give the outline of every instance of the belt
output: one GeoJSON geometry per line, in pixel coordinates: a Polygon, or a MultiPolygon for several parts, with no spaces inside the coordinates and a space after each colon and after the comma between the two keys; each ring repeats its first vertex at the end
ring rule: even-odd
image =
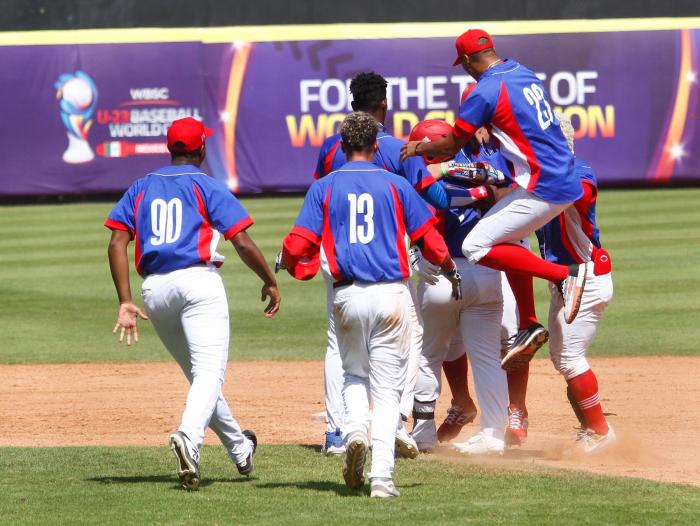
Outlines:
{"type": "Polygon", "coordinates": [[[354,284],[355,280],[353,279],[344,279],[346,280],[337,281],[333,283],[333,289],[336,289],[354,284]]]}

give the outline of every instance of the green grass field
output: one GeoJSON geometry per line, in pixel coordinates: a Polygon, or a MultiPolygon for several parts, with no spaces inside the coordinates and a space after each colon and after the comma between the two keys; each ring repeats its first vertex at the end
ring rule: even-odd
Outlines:
{"type": "Polygon", "coordinates": [[[290,525],[403,524],[420,525],[463,524],[569,525],[574,524],[696,524],[700,511],[700,490],[688,486],[661,484],[642,480],[595,476],[558,470],[512,471],[458,461],[440,461],[426,455],[414,461],[398,460],[396,478],[403,496],[390,501],[366,498],[367,488],[360,495],[346,488],[341,477],[342,459],[328,458],[305,446],[261,447],[254,474],[249,480],[239,476],[221,448],[206,447],[203,454],[204,486],[192,494],[180,490],[173,468],[175,462],[166,448],[93,448],[3,449],[0,458],[4,486],[0,499],[0,515],[4,524],[261,524],[290,525]]]}
{"type": "MultiPolygon", "coordinates": [[[[0,330],[4,340],[0,363],[135,361],[154,361],[170,359],[147,322],[142,325],[140,344],[127,351],[117,345],[110,331],[116,314],[116,299],[107,264],[106,249],[109,233],[102,225],[112,203],[0,207],[0,330]]],[[[692,313],[700,310],[700,274],[696,271],[700,252],[700,189],[645,191],[602,191],[599,201],[599,219],[604,244],[611,252],[614,264],[615,300],[604,318],[591,355],[623,356],[656,354],[697,355],[700,327],[692,313]]],[[[284,303],[277,319],[263,319],[257,279],[242,266],[231,246],[222,245],[222,251],[229,259],[222,269],[232,312],[232,336],[231,360],[273,359],[290,360],[322,359],[325,343],[325,293],[321,278],[301,284],[285,274],[279,278],[284,303]]],[[[243,200],[257,224],[249,230],[271,262],[300,207],[301,198],[260,198],[243,200]]],[[[537,283],[540,316],[546,320],[547,300],[544,282],[537,283]]],[[[138,298],[140,279],[135,273],[132,280],[133,293],[138,298]]]]}
{"type": "MultiPolygon", "coordinates": [[[[261,446],[254,478],[240,478],[220,447],[206,447],[203,457],[204,485],[198,493],[188,494],[178,489],[173,460],[167,448],[0,448],[0,468],[3,474],[0,508],[2,524],[379,524],[697,524],[700,513],[700,488],[625,478],[605,477],[533,466],[513,471],[505,464],[483,464],[426,457],[397,463],[396,481],[404,496],[388,503],[355,496],[342,483],[340,459],[327,459],[308,446],[261,446]]],[[[105,256],[109,233],[102,225],[111,203],[0,207],[0,364],[144,361],[170,360],[148,323],[142,323],[140,343],[128,350],[110,333],[118,307],[105,256]]],[[[611,356],[698,354],[700,336],[697,262],[700,255],[700,189],[646,191],[604,191],[599,198],[599,219],[604,243],[613,256],[616,299],[604,318],[592,355],[611,356]]],[[[230,245],[220,247],[229,258],[222,270],[232,312],[232,360],[274,359],[279,360],[322,359],[325,345],[325,294],[322,279],[300,284],[285,274],[279,277],[283,300],[281,315],[272,320],[263,318],[257,279],[243,268],[230,245]]],[[[271,262],[300,207],[300,198],[243,199],[257,223],[250,231],[271,262]]],[[[540,317],[547,316],[545,284],[537,283],[540,317]]],[[[131,289],[138,298],[140,279],[134,273],[131,289]]]]}

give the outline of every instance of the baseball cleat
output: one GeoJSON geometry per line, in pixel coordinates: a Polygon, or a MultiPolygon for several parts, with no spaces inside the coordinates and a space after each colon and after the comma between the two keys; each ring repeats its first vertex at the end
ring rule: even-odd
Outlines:
{"type": "Polygon", "coordinates": [[[527,438],[528,420],[523,409],[513,409],[509,407],[508,410],[508,424],[505,431],[505,444],[507,447],[520,446],[524,444],[527,438]]]}
{"type": "Polygon", "coordinates": [[[252,449],[247,457],[244,462],[236,464],[238,471],[241,475],[249,476],[254,470],[254,465],[253,458],[257,448],[257,438],[255,433],[251,430],[243,430],[242,432],[252,443],[252,449]]]}
{"type": "Polygon", "coordinates": [[[472,422],[476,418],[477,414],[476,408],[467,410],[460,406],[453,404],[448,410],[448,415],[437,430],[437,438],[439,442],[447,442],[457,437],[465,425],[472,422]]]}
{"type": "Polygon", "coordinates": [[[572,323],[578,313],[586,281],[586,273],[587,267],[586,263],[575,265],[569,265],[570,275],[560,284],[564,307],[564,316],[567,324],[572,323]]]}
{"type": "Polygon", "coordinates": [[[396,488],[392,479],[380,478],[371,479],[371,490],[370,497],[379,498],[387,498],[400,496],[400,492],[396,488]]]}
{"type": "Polygon", "coordinates": [[[177,431],[170,436],[170,447],[178,461],[178,467],[177,472],[182,488],[189,491],[193,491],[198,489],[201,479],[199,468],[199,454],[197,450],[190,451],[188,444],[189,440],[184,433],[177,431]]]}
{"type": "Polygon", "coordinates": [[[415,459],[419,453],[418,446],[416,442],[410,434],[401,426],[397,431],[395,437],[395,445],[398,455],[403,458],[415,459]]]}
{"type": "Polygon", "coordinates": [[[323,453],[328,456],[339,455],[343,455],[345,452],[345,446],[342,437],[342,433],[340,429],[336,427],[336,431],[325,432],[325,443],[322,449],[323,453]]]}
{"type": "Polygon", "coordinates": [[[618,440],[612,427],[608,426],[608,433],[604,435],[597,434],[594,430],[591,429],[581,430],[578,434],[576,443],[581,450],[587,454],[592,454],[597,453],[614,444],[618,440]]]}
{"type": "Polygon", "coordinates": [[[478,432],[465,442],[453,444],[453,448],[458,452],[471,455],[502,455],[505,448],[505,444],[503,439],[494,436],[494,430],[486,428],[478,432]]]}
{"type": "Polygon", "coordinates": [[[549,339],[549,333],[540,323],[535,323],[524,329],[519,330],[511,348],[505,354],[502,359],[501,364],[502,369],[509,371],[513,371],[519,369],[531,361],[534,355],[549,339]]]}
{"type": "Polygon", "coordinates": [[[368,442],[367,437],[364,433],[358,432],[354,432],[347,437],[345,459],[343,470],[343,476],[347,486],[356,490],[361,488],[364,484],[364,469],[368,447],[368,442]]]}

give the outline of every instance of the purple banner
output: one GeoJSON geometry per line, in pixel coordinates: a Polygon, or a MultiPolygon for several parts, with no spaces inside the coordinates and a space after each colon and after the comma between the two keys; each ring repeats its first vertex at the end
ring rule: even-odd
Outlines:
{"type": "MultiPolygon", "coordinates": [[[[207,170],[239,193],[302,191],[311,183],[319,146],[337,127],[350,106],[349,79],[360,71],[375,70],[389,80],[387,131],[403,138],[418,121],[429,117],[453,121],[461,92],[472,79],[458,67],[450,67],[454,57],[453,38],[387,39],[275,42],[48,45],[0,47],[5,74],[0,79],[0,106],[5,124],[0,131],[6,159],[0,178],[0,195],[53,195],[120,191],[147,172],[169,161],[163,137],[171,120],[190,115],[203,120],[216,131],[208,143],[207,170]]],[[[699,92],[697,77],[698,34],[697,29],[637,32],[501,36],[494,38],[499,55],[516,59],[540,74],[555,106],[571,117],[576,131],[576,155],[590,162],[604,183],[632,184],[700,181],[700,135],[695,133],[699,92]]]]}

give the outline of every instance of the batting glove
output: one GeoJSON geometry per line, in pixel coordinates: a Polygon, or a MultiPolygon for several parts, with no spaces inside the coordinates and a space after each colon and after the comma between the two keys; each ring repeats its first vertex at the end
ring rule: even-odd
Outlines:
{"type": "Polygon", "coordinates": [[[284,264],[282,260],[282,251],[280,251],[277,255],[275,259],[275,267],[274,271],[276,275],[280,270],[286,270],[287,268],[284,264]]]}
{"type": "Polygon", "coordinates": [[[411,247],[409,250],[409,261],[412,269],[419,277],[422,280],[428,284],[433,285],[437,284],[441,269],[437,266],[424,259],[420,251],[417,247],[411,247]]]}
{"type": "Polygon", "coordinates": [[[498,186],[508,183],[504,174],[487,163],[483,162],[469,163],[461,163],[454,161],[448,161],[440,164],[442,174],[445,181],[471,186],[486,184],[490,184],[498,186]]]}
{"type": "Polygon", "coordinates": [[[452,298],[458,301],[462,299],[461,277],[456,268],[452,270],[448,271],[443,269],[442,274],[451,282],[452,286],[452,298]]]}

